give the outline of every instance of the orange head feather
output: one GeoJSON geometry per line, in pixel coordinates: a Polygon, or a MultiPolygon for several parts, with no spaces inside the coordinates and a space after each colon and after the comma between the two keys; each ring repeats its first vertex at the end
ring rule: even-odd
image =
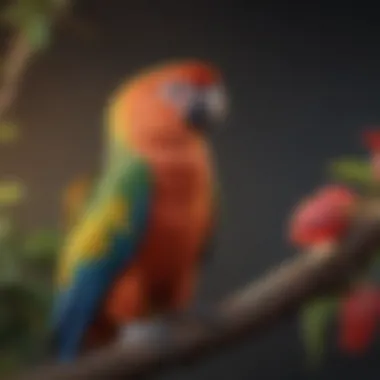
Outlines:
{"type": "Polygon", "coordinates": [[[159,66],[143,72],[124,84],[116,93],[110,104],[109,121],[110,139],[116,141],[124,146],[136,149],[156,139],[179,139],[186,136],[202,135],[202,133],[210,123],[218,121],[224,114],[226,110],[226,98],[220,72],[217,68],[207,63],[193,60],[189,60],[159,66]]]}

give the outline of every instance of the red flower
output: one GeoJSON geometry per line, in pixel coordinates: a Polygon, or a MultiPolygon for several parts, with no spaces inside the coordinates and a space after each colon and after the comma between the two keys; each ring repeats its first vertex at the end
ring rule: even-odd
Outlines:
{"type": "Polygon", "coordinates": [[[322,188],[306,199],[296,208],[290,221],[290,238],[291,242],[300,247],[305,248],[315,244],[339,239],[346,231],[349,223],[349,213],[357,198],[353,192],[345,187],[336,185],[330,185],[322,188]]]}
{"type": "Polygon", "coordinates": [[[339,332],[338,341],[340,347],[345,353],[358,354],[364,353],[372,342],[374,337],[377,322],[380,297],[380,291],[373,286],[365,285],[356,289],[343,300],[341,306],[339,318],[339,332]]]}

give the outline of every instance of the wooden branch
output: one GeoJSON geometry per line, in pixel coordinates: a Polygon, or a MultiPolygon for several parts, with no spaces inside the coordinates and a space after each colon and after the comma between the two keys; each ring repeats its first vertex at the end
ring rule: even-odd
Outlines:
{"type": "Polygon", "coordinates": [[[2,70],[0,93],[0,120],[3,120],[16,97],[18,92],[20,82],[29,63],[33,55],[33,51],[27,40],[23,34],[19,33],[12,37],[12,39],[9,50],[4,59],[2,70]]]}
{"type": "Polygon", "coordinates": [[[262,279],[253,283],[216,307],[221,323],[213,329],[200,324],[198,325],[184,323],[173,326],[165,346],[159,346],[147,341],[143,341],[123,346],[119,344],[102,350],[87,356],[72,365],[57,365],[47,366],[14,378],[20,380],[119,379],[151,374],[169,366],[193,361],[208,354],[214,353],[229,344],[240,341],[247,336],[257,335],[279,322],[286,316],[297,311],[302,304],[313,297],[347,284],[349,279],[369,260],[374,251],[380,244],[380,204],[370,202],[361,209],[360,213],[352,222],[351,231],[339,246],[319,246],[315,252],[307,252],[285,263],[262,279]]]}
{"type": "MultiPolygon", "coordinates": [[[[27,36],[23,33],[17,30],[12,36],[8,50],[2,58],[2,70],[0,80],[0,120],[2,122],[16,98],[17,97],[21,82],[28,67],[39,51],[38,49],[34,49],[32,45],[28,41],[27,36]]],[[[55,14],[52,16],[54,21],[59,20],[64,16],[69,6],[69,0],[64,0],[59,2],[59,6],[57,6],[55,14]]]]}

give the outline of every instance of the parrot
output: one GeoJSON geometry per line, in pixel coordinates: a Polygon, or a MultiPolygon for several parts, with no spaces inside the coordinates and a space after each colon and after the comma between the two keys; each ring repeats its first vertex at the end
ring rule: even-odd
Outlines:
{"type": "Polygon", "coordinates": [[[218,222],[220,185],[210,135],[226,118],[228,107],[227,91],[221,71],[213,64],[194,59],[162,63],[144,70],[122,84],[114,93],[107,106],[105,125],[106,153],[97,179],[84,176],[75,181],[67,188],[65,200],[68,230],[58,258],[55,282],[55,296],[52,314],[52,339],[56,360],[65,362],[74,360],[86,350],[111,343],[125,327],[153,315],[187,315],[190,311],[203,263],[212,244],[218,222]]]}

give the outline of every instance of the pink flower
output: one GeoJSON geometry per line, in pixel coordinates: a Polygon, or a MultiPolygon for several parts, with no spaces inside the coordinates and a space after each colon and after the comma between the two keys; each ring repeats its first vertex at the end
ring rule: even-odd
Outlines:
{"type": "Polygon", "coordinates": [[[291,242],[301,248],[306,248],[319,243],[334,241],[340,238],[347,230],[349,223],[349,214],[357,199],[356,195],[349,189],[345,187],[337,185],[329,185],[320,189],[300,203],[296,208],[290,221],[290,229],[289,233],[291,242]]]}

